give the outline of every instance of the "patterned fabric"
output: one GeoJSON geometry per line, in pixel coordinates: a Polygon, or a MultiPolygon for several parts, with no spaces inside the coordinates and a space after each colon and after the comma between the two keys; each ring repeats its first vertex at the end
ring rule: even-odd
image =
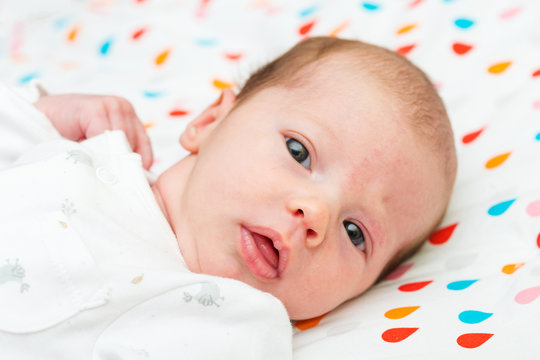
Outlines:
{"type": "Polygon", "coordinates": [[[133,102],[152,139],[156,157],[153,171],[159,173],[184,154],[176,140],[187,122],[218,96],[220,88],[237,88],[252,70],[307,36],[328,35],[359,39],[392,48],[424,69],[434,82],[447,106],[454,128],[459,160],[458,178],[447,216],[419,253],[362,296],[317,319],[297,323],[294,338],[296,359],[338,358],[343,359],[369,358],[416,359],[435,355],[439,358],[501,358],[508,356],[531,359],[539,352],[540,308],[540,166],[537,160],[540,152],[540,4],[535,0],[333,0],[220,0],[181,1],[165,0],[81,0],[30,1],[0,0],[0,77],[15,86],[37,79],[50,91],[108,93],[125,96],[133,102]]]}

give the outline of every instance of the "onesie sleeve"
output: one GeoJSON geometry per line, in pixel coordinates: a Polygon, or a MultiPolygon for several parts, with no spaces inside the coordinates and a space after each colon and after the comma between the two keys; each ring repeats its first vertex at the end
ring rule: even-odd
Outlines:
{"type": "Polygon", "coordinates": [[[50,140],[62,138],[45,115],[35,108],[32,103],[39,98],[41,91],[39,85],[35,84],[31,84],[28,88],[16,89],[12,88],[4,83],[0,83],[0,169],[6,168],[10,165],[26,150],[34,145],[50,140]]]}

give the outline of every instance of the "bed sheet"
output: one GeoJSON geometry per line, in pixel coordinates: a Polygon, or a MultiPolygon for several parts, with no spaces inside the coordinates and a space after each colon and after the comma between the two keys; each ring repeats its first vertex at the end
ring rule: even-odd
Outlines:
{"type": "Polygon", "coordinates": [[[159,173],[185,154],[176,141],[187,122],[218,96],[222,88],[237,88],[251,71],[307,36],[328,35],[361,39],[391,48],[422,67],[433,80],[448,108],[454,129],[459,161],[458,179],[449,209],[439,229],[431,236],[420,251],[367,293],[318,318],[295,324],[294,347],[295,359],[387,359],[458,358],[469,359],[539,358],[540,348],[540,192],[540,6],[536,0],[334,0],[227,0],[74,0],[32,1],[0,0],[0,79],[14,85],[25,85],[37,78],[51,93],[64,92],[116,93],[131,100],[151,137],[155,153],[154,172],[159,173]]]}

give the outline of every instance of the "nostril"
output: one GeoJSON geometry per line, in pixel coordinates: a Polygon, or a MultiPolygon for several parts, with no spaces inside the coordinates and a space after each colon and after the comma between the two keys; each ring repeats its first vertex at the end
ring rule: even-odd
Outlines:
{"type": "Polygon", "coordinates": [[[312,230],[313,229],[308,229],[307,232],[307,237],[309,238],[313,237],[317,235],[316,231],[312,230]]]}
{"type": "Polygon", "coordinates": [[[295,215],[303,215],[304,214],[303,211],[304,210],[298,209],[297,210],[295,213],[295,215]]]}

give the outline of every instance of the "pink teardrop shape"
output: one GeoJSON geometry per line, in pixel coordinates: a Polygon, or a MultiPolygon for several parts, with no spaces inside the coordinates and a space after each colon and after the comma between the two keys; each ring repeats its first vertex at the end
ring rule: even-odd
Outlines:
{"type": "Polygon", "coordinates": [[[402,277],[414,264],[415,263],[411,263],[409,264],[405,264],[401,266],[398,267],[390,273],[385,277],[385,280],[391,281],[392,280],[396,280],[402,277]]]}
{"type": "Polygon", "coordinates": [[[536,287],[531,287],[523,290],[518,293],[515,297],[515,301],[519,304],[528,304],[530,303],[540,296],[540,286],[534,286],[536,287]]]}

